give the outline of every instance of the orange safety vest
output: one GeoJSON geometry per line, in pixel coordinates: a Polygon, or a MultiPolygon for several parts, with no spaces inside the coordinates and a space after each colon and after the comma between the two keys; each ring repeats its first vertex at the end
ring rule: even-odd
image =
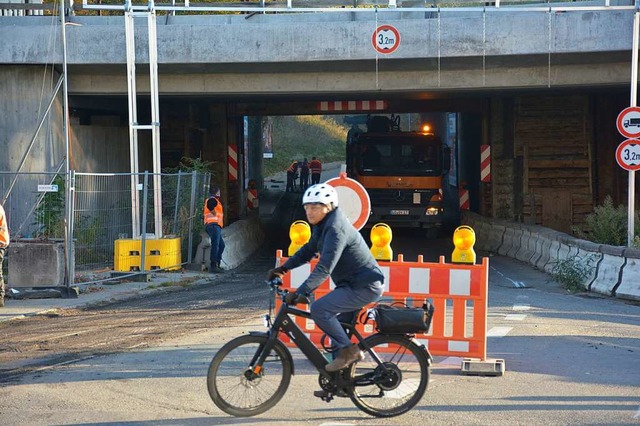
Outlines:
{"type": "Polygon", "coordinates": [[[294,161],[289,167],[287,170],[287,172],[292,172],[292,173],[296,171],[298,163],[294,161]]]}
{"type": "Polygon", "coordinates": [[[309,167],[311,171],[312,175],[314,173],[321,173],[322,170],[322,166],[320,161],[318,160],[311,160],[309,163],[309,167]]]}
{"type": "Polygon", "coordinates": [[[2,206],[0,204],[0,247],[7,247],[9,244],[10,238],[8,226],[6,218],[5,212],[2,206]]]}
{"type": "MultiPolygon", "coordinates": [[[[218,203],[213,211],[207,208],[207,204],[208,198],[204,204],[204,214],[203,212],[204,220],[205,225],[212,223],[217,223],[222,229],[223,225],[223,218],[224,214],[222,205],[219,199],[217,199],[218,203]]],[[[215,198],[214,196],[209,198],[215,198]]]]}

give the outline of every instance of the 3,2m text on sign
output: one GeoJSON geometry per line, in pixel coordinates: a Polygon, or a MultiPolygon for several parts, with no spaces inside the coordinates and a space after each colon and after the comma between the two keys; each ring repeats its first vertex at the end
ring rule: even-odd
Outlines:
{"type": "Polygon", "coordinates": [[[400,43],[400,33],[396,28],[390,25],[382,25],[377,28],[372,37],[372,43],[375,50],[380,53],[385,54],[393,53],[398,47],[400,43]]]}

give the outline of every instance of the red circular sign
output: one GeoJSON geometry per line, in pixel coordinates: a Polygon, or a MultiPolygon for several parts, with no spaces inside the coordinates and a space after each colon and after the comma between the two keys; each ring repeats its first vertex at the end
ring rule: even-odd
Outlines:
{"type": "Polygon", "coordinates": [[[618,116],[616,121],[616,125],[619,132],[624,136],[628,138],[637,138],[640,134],[640,107],[633,106],[624,109],[618,116]]]}
{"type": "Polygon", "coordinates": [[[616,151],[616,160],[621,167],[626,170],[633,171],[640,170],[640,141],[636,139],[627,139],[619,145],[616,151]]]}
{"type": "Polygon", "coordinates": [[[339,206],[355,228],[359,230],[363,228],[369,218],[371,209],[371,205],[369,196],[365,188],[358,182],[352,179],[346,177],[346,173],[341,173],[340,177],[334,178],[324,182],[333,186],[338,194],[339,206]]]}
{"type": "Polygon", "coordinates": [[[390,25],[382,25],[376,29],[372,36],[372,43],[375,50],[380,53],[385,54],[393,53],[398,47],[400,43],[400,33],[396,28],[390,25]]]}

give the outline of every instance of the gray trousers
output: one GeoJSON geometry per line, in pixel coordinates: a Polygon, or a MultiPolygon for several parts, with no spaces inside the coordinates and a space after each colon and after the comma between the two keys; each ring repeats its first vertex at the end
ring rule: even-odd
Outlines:
{"type": "Polygon", "coordinates": [[[334,349],[340,349],[350,346],[352,343],[338,320],[338,314],[356,311],[368,304],[375,302],[380,299],[384,289],[382,283],[378,281],[357,289],[347,286],[338,287],[324,296],[313,302],[310,307],[311,317],[319,328],[327,334],[332,340],[334,349]]]}

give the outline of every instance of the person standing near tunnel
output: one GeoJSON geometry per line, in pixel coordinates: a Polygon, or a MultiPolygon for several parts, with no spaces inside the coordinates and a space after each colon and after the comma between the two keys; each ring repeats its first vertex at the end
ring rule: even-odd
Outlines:
{"type": "Polygon", "coordinates": [[[220,189],[213,185],[210,189],[210,197],[205,201],[204,208],[204,222],[206,231],[210,238],[211,243],[210,254],[210,266],[209,271],[213,273],[219,273],[224,271],[220,266],[222,255],[225,248],[225,244],[222,237],[223,219],[224,215],[223,208],[220,198],[220,189]]]}
{"type": "Polygon", "coordinates": [[[310,170],[311,174],[311,185],[319,184],[322,170],[322,165],[320,161],[314,156],[310,162],[309,165],[310,170]]]}

